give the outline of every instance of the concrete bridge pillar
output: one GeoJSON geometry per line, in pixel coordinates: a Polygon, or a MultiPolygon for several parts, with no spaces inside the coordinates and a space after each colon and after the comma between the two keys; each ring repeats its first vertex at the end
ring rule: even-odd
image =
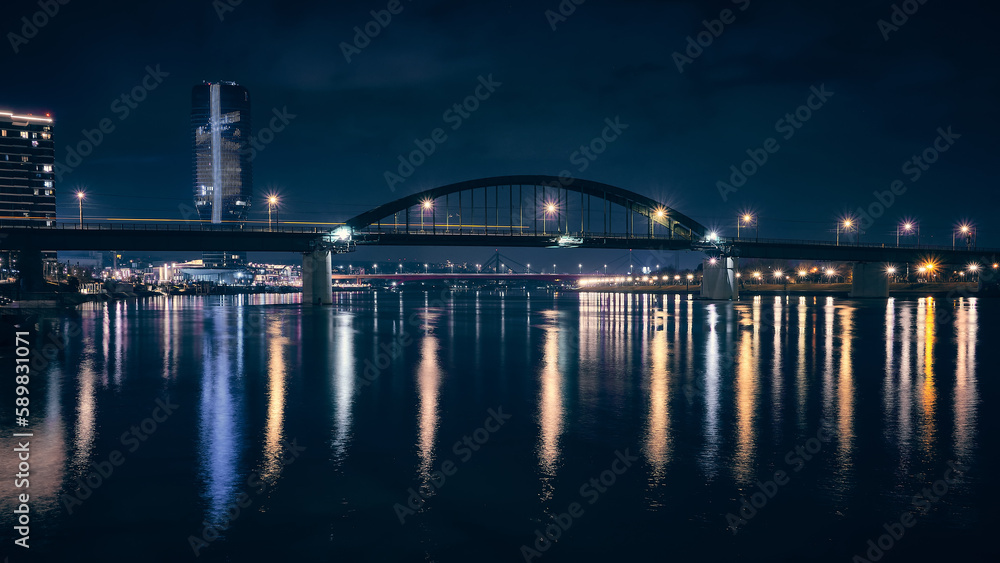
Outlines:
{"type": "Polygon", "coordinates": [[[859,262],[854,264],[852,278],[852,288],[849,296],[853,298],[887,298],[889,295],[889,280],[883,265],[874,263],[863,263],[859,262]]]}
{"type": "Polygon", "coordinates": [[[303,304],[312,305],[332,304],[332,263],[330,250],[316,250],[303,254],[302,282],[303,292],[303,304]]]}
{"type": "Polygon", "coordinates": [[[42,292],[46,286],[43,269],[43,255],[41,251],[36,249],[28,248],[18,252],[17,265],[19,272],[20,289],[24,292],[42,292]]]}
{"type": "Polygon", "coordinates": [[[731,257],[722,257],[714,259],[706,259],[703,263],[703,279],[700,298],[716,300],[738,300],[739,296],[738,282],[736,275],[738,259],[731,257]]]}

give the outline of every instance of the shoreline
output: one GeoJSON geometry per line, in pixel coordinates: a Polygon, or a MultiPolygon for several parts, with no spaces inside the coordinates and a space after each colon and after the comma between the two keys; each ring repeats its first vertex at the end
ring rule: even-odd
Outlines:
{"type": "MultiPolygon", "coordinates": [[[[946,282],[929,284],[890,284],[889,297],[952,296],[985,297],[1000,297],[997,293],[985,293],[979,296],[977,284],[973,282],[946,282]]],[[[851,283],[836,283],[834,284],[788,284],[787,288],[781,284],[765,284],[741,287],[739,291],[741,296],[770,295],[795,295],[799,296],[821,294],[849,298],[851,283]]],[[[578,292],[622,293],[690,294],[700,299],[700,287],[688,287],[684,285],[636,285],[632,286],[591,286],[573,289],[578,292]]]]}

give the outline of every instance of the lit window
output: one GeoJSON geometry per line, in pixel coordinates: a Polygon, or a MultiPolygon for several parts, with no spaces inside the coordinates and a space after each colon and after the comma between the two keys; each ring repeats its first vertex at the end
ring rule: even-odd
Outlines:
{"type": "Polygon", "coordinates": [[[46,195],[50,196],[53,195],[53,191],[55,190],[48,189],[50,190],[46,190],[46,195]]]}
{"type": "Polygon", "coordinates": [[[29,157],[27,156],[22,156],[22,162],[27,162],[29,161],[29,157]]]}
{"type": "Polygon", "coordinates": [[[37,188],[33,190],[35,196],[39,195],[39,191],[37,188]]]}
{"type": "Polygon", "coordinates": [[[53,168],[52,165],[43,165],[43,172],[52,172],[53,168]]]}
{"type": "Polygon", "coordinates": [[[47,188],[52,188],[53,186],[53,182],[50,180],[44,182],[44,186],[47,188]]]}
{"type": "Polygon", "coordinates": [[[36,140],[32,140],[32,147],[37,147],[39,146],[39,142],[36,140]]]}
{"type": "Polygon", "coordinates": [[[28,133],[27,131],[23,131],[19,133],[22,139],[23,138],[27,139],[28,137],[28,133]]]}
{"type": "Polygon", "coordinates": [[[49,133],[42,133],[41,136],[42,139],[47,140],[51,139],[51,134],[49,133]]]}
{"type": "Polygon", "coordinates": [[[6,137],[7,135],[7,130],[0,130],[0,137],[6,137]]]}

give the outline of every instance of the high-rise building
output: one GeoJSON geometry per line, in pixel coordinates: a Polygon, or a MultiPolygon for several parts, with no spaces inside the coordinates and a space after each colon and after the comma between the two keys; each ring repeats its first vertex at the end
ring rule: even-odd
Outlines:
{"type": "MultiPolygon", "coordinates": [[[[56,219],[54,174],[53,169],[55,161],[53,134],[53,120],[50,116],[42,117],[16,114],[10,111],[0,110],[0,225],[21,225],[43,227],[55,225],[56,219]]],[[[16,269],[17,253],[7,251],[0,253],[0,279],[10,275],[11,269],[16,269]]],[[[56,252],[44,252],[43,258],[47,267],[55,263],[56,252]]]]}
{"type": "MultiPolygon", "coordinates": [[[[204,82],[192,89],[191,129],[193,152],[193,176],[195,205],[202,220],[215,224],[244,225],[252,202],[253,192],[251,154],[252,125],[250,113],[251,105],[249,93],[245,88],[233,82],[204,82]]],[[[203,253],[206,267],[224,267],[245,264],[245,254],[236,252],[217,251],[203,253]]]]}

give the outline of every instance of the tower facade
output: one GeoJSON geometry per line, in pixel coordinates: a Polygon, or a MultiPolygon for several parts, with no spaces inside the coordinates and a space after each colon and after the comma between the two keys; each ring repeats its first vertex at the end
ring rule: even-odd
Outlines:
{"type": "MultiPolygon", "coordinates": [[[[247,218],[253,195],[251,152],[252,129],[250,96],[245,88],[233,82],[205,82],[194,87],[192,91],[191,138],[193,149],[193,177],[195,205],[202,222],[242,227],[247,218]]],[[[245,255],[241,253],[218,251],[204,253],[205,265],[212,268],[245,264],[245,255]]]]}
{"type": "MultiPolygon", "coordinates": [[[[53,134],[53,119],[48,116],[43,117],[17,114],[10,111],[0,110],[0,225],[20,225],[38,227],[55,227],[56,217],[54,174],[55,156],[53,134]]],[[[19,253],[11,251],[0,251],[0,280],[5,279],[15,270],[19,270],[19,253]]],[[[54,270],[56,255],[55,251],[46,251],[42,253],[45,271],[54,270]]]]}

